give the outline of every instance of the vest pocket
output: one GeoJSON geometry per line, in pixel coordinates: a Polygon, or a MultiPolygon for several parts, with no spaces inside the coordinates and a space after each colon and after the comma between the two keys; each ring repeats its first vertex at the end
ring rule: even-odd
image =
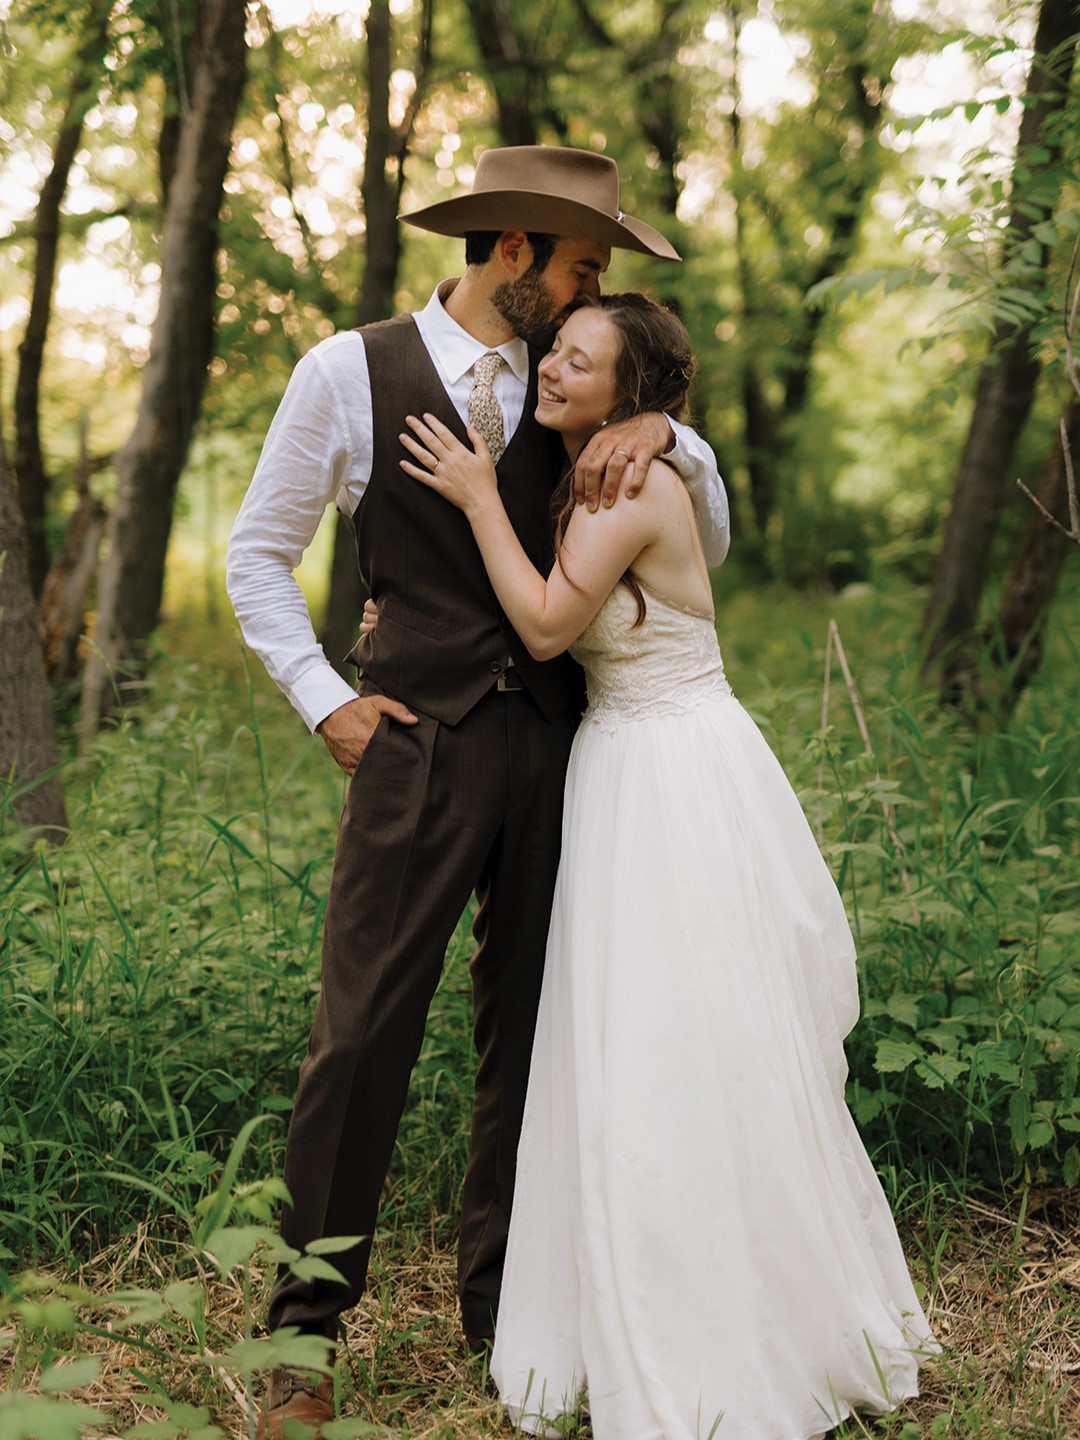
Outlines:
{"type": "Polygon", "coordinates": [[[449,632],[451,628],[445,618],[437,617],[415,609],[394,597],[384,597],[378,604],[378,620],[376,631],[385,618],[393,625],[398,625],[437,640],[444,638],[449,632]]]}

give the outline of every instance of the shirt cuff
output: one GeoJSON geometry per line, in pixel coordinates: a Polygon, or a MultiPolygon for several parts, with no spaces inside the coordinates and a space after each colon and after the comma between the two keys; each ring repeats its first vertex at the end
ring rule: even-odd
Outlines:
{"type": "Polygon", "coordinates": [[[662,453],[660,458],[674,463],[678,469],[679,462],[689,463],[689,456],[681,437],[682,426],[670,416],[665,414],[672,434],[672,438],[668,446],[662,453]]]}
{"type": "Polygon", "coordinates": [[[291,700],[312,733],[325,718],[343,705],[357,698],[356,689],[345,680],[326,662],[304,674],[292,687],[291,700]]]}

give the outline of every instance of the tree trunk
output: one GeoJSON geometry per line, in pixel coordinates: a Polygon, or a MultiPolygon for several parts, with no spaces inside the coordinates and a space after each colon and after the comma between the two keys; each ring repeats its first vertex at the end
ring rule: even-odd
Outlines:
{"type": "MultiPolygon", "coordinates": [[[[1031,348],[1031,326],[999,321],[993,336],[991,354],[980,375],[971,422],[955,478],[953,496],[922,628],[926,646],[924,671],[938,671],[941,699],[958,705],[978,690],[974,644],[979,605],[988,573],[991,546],[1010,487],[1011,466],[1016,444],[1032,403],[1041,368],[1031,348]]],[[[1078,9],[1073,0],[1042,0],[1039,14],[1014,167],[1014,199],[1007,245],[1013,254],[1023,246],[1039,246],[1041,269],[1047,265],[1047,250],[1033,235],[1034,228],[1052,212],[1058,186],[1046,184],[1061,158],[1061,127],[1052,123],[1065,104],[1075,61],[1075,44],[1066,45],[1076,34],[1078,9]]]]}
{"type": "Polygon", "coordinates": [[[93,732],[110,702],[110,689],[126,670],[140,676],[146,662],[146,643],[158,620],[176,490],[201,405],[213,344],[218,220],[235,116],[246,72],[246,14],[244,0],[206,0],[196,59],[189,65],[190,99],[183,116],[161,241],[161,290],[135,428],[115,459],[119,483],[108,526],[108,549],[101,571],[94,650],[84,676],[82,715],[84,737],[93,732]]]}
{"type": "Polygon", "coordinates": [[[34,218],[35,261],[29,317],[20,349],[15,399],[16,436],[14,462],[19,501],[25,525],[26,561],[33,594],[39,595],[48,567],[46,508],[49,483],[40,437],[40,383],[50,318],[60,232],[60,209],[67,186],[70,170],[80,144],[85,117],[97,98],[113,0],[94,0],[88,10],[72,68],[68,98],[53,151],[51,168],[42,185],[34,218]]]}
{"type": "Polygon", "coordinates": [[[766,402],[752,340],[762,310],[751,260],[746,220],[748,197],[743,150],[742,98],[738,62],[743,17],[738,3],[729,3],[726,11],[731,30],[732,56],[732,86],[729,128],[731,151],[731,190],[735,208],[735,256],[741,303],[739,354],[743,408],[744,443],[750,499],[756,527],[755,565],[762,571],[766,568],[766,539],[768,523],[775,501],[775,467],[772,456],[772,432],[775,421],[766,402]]]}
{"type": "MultiPolygon", "coordinates": [[[[390,123],[389,110],[392,57],[390,0],[372,0],[366,22],[368,62],[368,126],[361,190],[365,220],[364,264],[356,324],[365,325],[393,315],[402,244],[397,218],[405,158],[428,64],[430,45],[431,0],[425,6],[419,52],[415,69],[417,81],[410,113],[398,130],[390,123]],[[398,161],[392,174],[389,161],[398,161]]],[[[329,660],[338,673],[350,678],[355,674],[344,659],[354,643],[366,592],[358,570],[354,529],[351,519],[339,515],[336,528],[327,608],[320,641],[329,660]]]]}
{"type": "Polygon", "coordinates": [[[77,672],[78,643],[83,633],[87,596],[98,568],[99,553],[106,522],[106,508],[91,494],[89,486],[90,463],[87,446],[88,420],[84,413],[80,429],[80,457],[78,479],[79,502],[69,521],[64,541],[47,574],[38,606],[38,626],[47,675],[53,684],[71,679],[77,672]]]}
{"type": "Polygon", "coordinates": [[[537,117],[544,105],[545,77],[537,56],[524,50],[514,27],[510,0],[467,0],[466,6],[476,41],[495,95],[498,114],[498,130],[503,144],[509,146],[538,144],[537,117]]]}
{"type": "MultiPolygon", "coordinates": [[[[769,294],[769,285],[754,272],[755,247],[746,219],[752,199],[768,215],[770,206],[759,185],[748,184],[744,166],[743,106],[739,73],[740,40],[745,14],[755,15],[757,7],[742,0],[728,0],[725,10],[732,36],[732,82],[729,120],[737,270],[742,302],[742,389],[745,443],[751,499],[761,552],[757,562],[764,572],[768,566],[767,536],[773,516],[781,507],[792,436],[811,393],[814,361],[825,312],[821,306],[785,312],[784,320],[794,332],[785,346],[781,373],[782,397],[777,404],[769,401],[758,357],[759,332],[769,311],[760,296],[769,294]]],[[[880,175],[881,153],[878,137],[883,117],[882,93],[887,79],[873,63],[872,44],[875,19],[869,0],[845,6],[843,21],[822,64],[821,90],[828,79],[828,98],[817,101],[824,112],[823,133],[832,136],[837,178],[823,210],[816,216],[827,238],[820,258],[812,264],[796,259],[787,265],[792,280],[804,293],[847,268],[858,246],[862,219],[880,175]],[[834,112],[839,123],[829,125],[834,112]]],[[[772,247],[782,251],[791,243],[775,222],[772,247]]]]}
{"type": "Polygon", "coordinates": [[[58,761],[51,702],[37,629],[37,615],[26,563],[25,532],[4,444],[0,433],[0,832],[8,827],[9,806],[21,824],[39,831],[48,839],[57,843],[66,836],[67,820],[61,784],[55,771],[58,761]]]}
{"type": "MultiPolygon", "coordinates": [[[[1042,658],[1044,626],[1071,541],[1032,507],[1024,536],[1018,547],[996,622],[1007,677],[997,702],[1004,713],[1010,714],[1036,673],[1042,658]]],[[[1069,515],[1065,453],[1059,439],[1055,441],[1044,472],[1038,498],[1059,523],[1068,529],[1069,515]]],[[[1073,393],[1064,415],[1067,442],[1075,473],[1080,456],[1080,399],[1073,393]]]]}
{"type": "MultiPolygon", "coordinates": [[[[660,198],[663,211],[674,222],[677,218],[677,207],[682,191],[678,168],[682,140],[687,130],[687,91],[685,74],[680,72],[678,54],[687,27],[684,22],[685,0],[665,0],[661,5],[657,29],[649,47],[648,56],[637,77],[639,123],[648,141],[656,152],[661,167],[660,198]]],[[[685,236],[679,248],[685,250],[685,236]]]]}

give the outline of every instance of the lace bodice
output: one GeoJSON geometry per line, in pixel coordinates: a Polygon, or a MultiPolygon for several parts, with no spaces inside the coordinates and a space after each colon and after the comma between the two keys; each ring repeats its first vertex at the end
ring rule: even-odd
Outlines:
{"type": "Polygon", "coordinates": [[[647,609],[643,623],[635,628],[636,599],[626,585],[618,584],[585,631],[569,649],[586,673],[589,703],[585,719],[607,728],[660,714],[671,714],[690,709],[709,696],[732,694],[725,676],[713,619],[699,612],[679,607],[665,597],[643,586],[647,609]]]}

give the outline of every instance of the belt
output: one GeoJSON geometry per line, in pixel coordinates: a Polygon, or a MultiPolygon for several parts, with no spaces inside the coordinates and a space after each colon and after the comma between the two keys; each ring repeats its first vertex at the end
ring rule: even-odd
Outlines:
{"type": "Polygon", "coordinates": [[[525,687],[515,667],[511,664],[499,675],[496,686],[497,691],[501,693],[515,693],[523,691],[525,687]]]}

